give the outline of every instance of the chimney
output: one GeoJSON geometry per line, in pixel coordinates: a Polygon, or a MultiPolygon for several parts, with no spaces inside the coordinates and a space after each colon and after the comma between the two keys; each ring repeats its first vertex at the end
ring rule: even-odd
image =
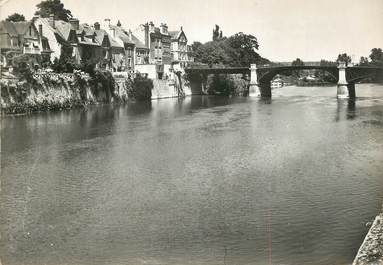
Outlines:
{"type": "Polygon", "coordinates": [[[117,25],[119,27],[123,26],[122,25],[120,21],[119,19],[117,25]]]}
{"type": "Polygon", "coordinates": [[[144,45],[145,43],[145,47],[149,48],[149,25],[147,22],[144,26],[144,31],[145,41],[144,45]]]}
{"type": "Polygon", "coordinates": [[[161,33],[164,34],[168,34],[168,27],[166,23],[161,23],[160,27],[161,29],[161,33]]]}
{"type": "Polygon", "coordinates": [[[181,25],[180,30],[183,31],[183,26],[182,27],[181,25]]]}
{"type": "Polygon", "coordinates": [[[40,24],[38,25],[38,29],[40,37],[40,38],[43,37],[43,28],[42,24],[40,24]]]}
{"type": "Polygon", "coordinates": [[[111,19],[107,18],[105,19],[104,20],[102,27],[104,30],[109,30],[110,28],[111,19]]]}
{"type": "Polygon", "coordinates": [[[79,30],[79,20],[75,18],[71,18],[70,20],[69,18],[69,22],[70,24],[72,29],[75,30],[79,30]]]}
{"type": "Polygon", "coordinates": [[[32,23],[36,23],[35,22],[39,17],[40,16],[35,16],[37,15],[33,16],[32,21],[32,23]]]}
{"type": "Polygon", "coordinates": [[[49,17],[49,24],[51,27],[55,29],[55,18],[54,14],[51,14],[49,17]]]}
{"type": "Polygon", "coordinates": [[[95,21],[94,26],[95,30],[100,30],[100,23],[96,22],[95,21]]]}
{"type": "Polygon", "coordinates": [[[151,20],[149,23],[149,32],[154,32],[154,24],[151,20]]]}
{"type": "Polygon", "coordinates": [[[132,32],[129,28],[128,35],[130,40],[132,41],[132,32]]]}

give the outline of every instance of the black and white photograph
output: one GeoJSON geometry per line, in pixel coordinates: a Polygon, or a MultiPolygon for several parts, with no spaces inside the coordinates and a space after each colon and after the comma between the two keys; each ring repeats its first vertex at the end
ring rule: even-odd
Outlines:
{"type": "Polygon", "coordinates": [[[383,0],[53,0],[0,0],[0,135],[0,265],[383,265],[383,0]]]}

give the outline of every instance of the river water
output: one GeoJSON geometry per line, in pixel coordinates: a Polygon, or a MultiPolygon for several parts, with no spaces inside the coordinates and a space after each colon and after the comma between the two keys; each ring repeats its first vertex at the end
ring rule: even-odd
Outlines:
{"type": "Polygon", "coordinates": [[[79,110],[6,117],[2,119],[0,254],[2,265],[41,265],[212,264],[236,265],[253,264],[350,264],[368,229],[365,225],[379,212],[383,197],[383,85],[357,85],[358,99],[354,102],[335,99],[336,87],[286,87],[274,91],[271,102],[252,98],[189,97],[182,100],[167,99],[143,103],[133,103],[122,106],[100,106],[79,110]]]}

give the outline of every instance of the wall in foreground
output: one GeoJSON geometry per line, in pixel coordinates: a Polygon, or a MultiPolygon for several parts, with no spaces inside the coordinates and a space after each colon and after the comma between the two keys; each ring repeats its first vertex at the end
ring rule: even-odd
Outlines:
{"type": "Polygon", "coordinates": [[[376,217],[357,254],[353,263],[353,265],[360,265],[383,264],[383,213],[382,213],[376,217]]]}
{"type": "Polygon", "coordinates": [[[124,101],[128,99],[125,79],[114,79],[107,73],[94,79],[90,78],[89,75],[80,72],[72,74],[62,73],[61,74],[40,72],[33,75],[33,79],[27,81],[14,78],[4,78],[0,80],[1,92],[0,100],[2,113],[9,114],[25,113],[37,111],[57,110],[66,109],[91,104],[116,102],[124,101]]]}
{"type": "MultiPolygon", "coordinates": [[[[117,103],[124,102],[130,99],[134,100],[131,93],[132,85],[132,81],[127,82],[127,77],[119,75],[113,77],[111,73],[107,72],[99,73],[92,78],[87,74],[81,72],[77,72],[73,74],[65,73],[60,73],[40,72],[33,74],[33,80],[24,81],[14,78],[4,78],[0,79],[1,93],[0,100],[2,113],[7,114],[29,113],[30,112],[67,109],[84,106],[89,104],[108,103],[117,103]]],[[[156,99],[174,97],[181,97],[191,95],[191,92],[187,82],[175,76],[167,80],[161,80],[153,79],[152,99],[156,99]]]]}
{"type": "Polygon", "coordinates": [[[154,79],[153,82],[152,99],[170,98],[175,97],[179,97],[188,96],[192,95],[190,87],[187,82],[186,83],[183,79],[182,81],[180,80],[176,77],[175,79],[163,80],[154,79]]]}

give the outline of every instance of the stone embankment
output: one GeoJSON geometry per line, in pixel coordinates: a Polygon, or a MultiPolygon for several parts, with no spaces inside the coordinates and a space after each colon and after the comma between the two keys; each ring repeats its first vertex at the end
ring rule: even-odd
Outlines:
{"type": "MultiPolygon", "coordinates": [[[[1,112],[5,114],[13,114],[26,113],[38,111],[61,110],[84,106],[91,104],[110,103],[121,103],[131,99],[135,100],[132,90],[137,89],[133,80],[128,80],[126,76],[113,75],[109,72],[98,72],[95,76],[91,77],[87,74],[79,71],[72,73],[56,73],[44,71],[35,72],[28,80],[21,80],[15,77],[4,77],[0,79],[1,94],[0,98],[1,108],[1,112]]],[[[183,92],[189,88],[178,84],[174,85],[171,81],[155,80],[152,91],[150,91],[147,100],[151,100],[150,93],[153,99],[184,96],[190,94],[183,92]]]]}
{"type": "Polygon", "coordinates": [[[383,213],[382,213],[376,217],[374,221],[357,254],[354,261],[353,260],[353,265],[383,265],[383,213]]]}

